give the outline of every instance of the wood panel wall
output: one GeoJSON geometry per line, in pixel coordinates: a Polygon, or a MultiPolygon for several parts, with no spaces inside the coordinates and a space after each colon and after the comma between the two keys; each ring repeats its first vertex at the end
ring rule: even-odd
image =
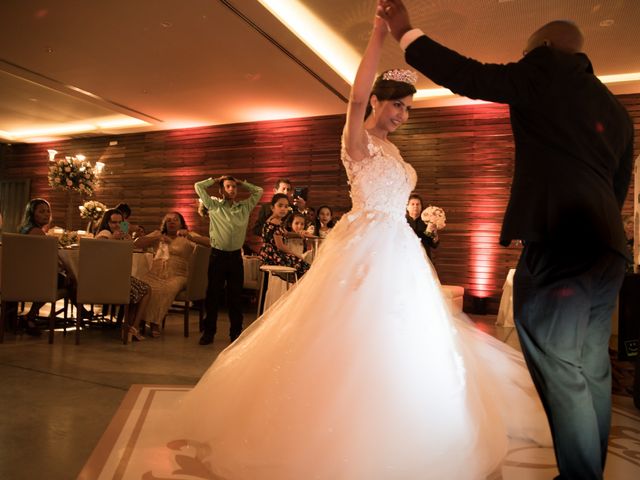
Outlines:
{"type": "MultiPolygon", "coordinates": [[[[94,198],[110,206],[125,200],[133,210],[132,222],[144,225],[148,231],[157,227],[165,212],[179,210],[193,229],[206,235],[208,222],[196,215],[197,198],[193,189],[194,182],[212,176],[229,173],[265,188],[264,202],[270,199],[274,182],[281,177],[289,177],[295,186],[309,186],[309,206],[331,205],[337,213],[347,212],[351,205],[346,177],[340,162],[340,139],[344,115],[332,116],[122,135],[83,138],[48,144],[26,145],[2,145],[0,149],[0,172],[3,179],[31,178],[31,197],[40,196],[51,200],[55,224],[64,225],[69,204],[73,211],[73,228],[85,227],[77,209],[82,201],[78,195],[68,198],[65,193],[51,189],[47,182],[47,148],[54,148],[63,154],[83,153],[92,162],[100,160],[107,165],[94,198]]],[[[418,172],[417,190],[426,203],[443,207],[447,215],[447,227],[441,234],[441,246],[435,251],[434,262],[442,283],[465,286],[465,310],[471,311],[473,297],[486,297],[489,311],[496,311],[506,273],[516,264],[520,249],[516,244],[504,249],[498,245],[498,237],[512,177],[514,151],[507,107],[495,104],[472,105],[413,110],[409,123],[393,135],[393,140],[418,172]]],[[[620,96],[634,119],[636,131],[640,130],[640,95],[620,96]]],[[[633,205],[628,198],[624,211],[630,213],[633,205]]],[[[256,239],[249,235],[249,242],[255,244],[256,239]]],[[[638,139],[635,152],[640,151],[638,139]]]]}

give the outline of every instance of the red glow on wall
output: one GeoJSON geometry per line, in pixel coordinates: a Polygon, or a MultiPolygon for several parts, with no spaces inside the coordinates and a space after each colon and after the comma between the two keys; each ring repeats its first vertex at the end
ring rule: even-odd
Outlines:
{"type": "Polygon", "coordinates": [[[493,290],[498,274],[498,241],[500,225],[487,219],[487,222],[477,222],[475,221],[470,224],[471,236],[472,237],[469,268],[470,279],[469,292],[472,296],[482,298],[489,297],[494,293],[493,290]]]}

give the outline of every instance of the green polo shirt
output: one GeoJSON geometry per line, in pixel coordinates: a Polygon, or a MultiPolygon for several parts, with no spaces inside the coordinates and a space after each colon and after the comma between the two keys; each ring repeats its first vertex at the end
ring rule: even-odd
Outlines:
{"type": "Polygon", "coordinates": [[[222,198],[211,197],[206,189],[217,182],[210,178],[205,180],[195,183],[195,190],[204,205],[208,210],[210,222],[209,231],[210,242],[212,247],[223,251],[233,251],[241,249],[245,239],[250,213],[262,196],[263,189],[247,182],[238,182],[238,186],[244,186],[250,193],[250,198],[236,202],[230,202],[222,198]]]}

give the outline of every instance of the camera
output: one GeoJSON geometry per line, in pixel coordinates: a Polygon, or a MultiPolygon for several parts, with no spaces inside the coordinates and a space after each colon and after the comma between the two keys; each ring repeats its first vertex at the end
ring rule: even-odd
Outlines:
{"type": "Polygon", "coordinates": [[[306,187],[295,187],[294,189],[293,198],[297,198],[299,197],[306,201],[307,200],[308,192],[308,187],[304,186],[306,187]]]}

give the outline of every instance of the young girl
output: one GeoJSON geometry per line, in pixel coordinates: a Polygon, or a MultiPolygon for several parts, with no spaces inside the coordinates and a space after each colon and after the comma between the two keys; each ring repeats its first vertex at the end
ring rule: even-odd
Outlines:
{"type": "Polygon", "coordinates": [[[289,246],[285,243],[286,231],[283,221],[290,210],[289,200],[287,195],[278,193],[273,196],[271,203],[272,215],[267,219],[262,232],[263,244],[260,253],[261,258],[265,264],[286,266],[295,268],[298,278],[308,270],[310,265],[303,260],[302,253],[297,253],[289,246]]]}
{"type": "Polygon", "coordinates": [[[334,226],[335,223],[332,218],[333,216],[333,211],[328,205],[324,205],[319,207],[317,211],[317,216],[315,228],[315,234],[321,238],[325,238],[334,226]]]}
{"type": "Polygon", "coordinates": [[[304,254],[307,248],[306,245],[305,237],[309,235],[305,230],[306,224],[306,218],[304,214],[297,212],[290,214],[288,225],[288,230],[296,235],[287,237],[287,244],[295,254],[304,256],[304,254]]]}

